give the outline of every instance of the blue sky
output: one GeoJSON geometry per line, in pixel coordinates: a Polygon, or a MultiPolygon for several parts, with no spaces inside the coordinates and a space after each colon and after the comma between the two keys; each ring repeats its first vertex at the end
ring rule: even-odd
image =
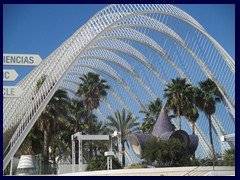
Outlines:
{"type": "MultiPolygon", "coordinates": [[[[81,4],[66,5],[68,4],[58,5],[54,4],[40,5],[35,4],[31,5],[26,5],[22,4],[18,5],[10,4],[12,5],[3,5],[3,53],[30,54],[39,54],[44,59],[49,55],[74,33],[78,29],[82,26],[96,13],[103,8],[107,6],[106,4],[100,4],[96,5],[90,4],[87,5],[81,4]]],[[[235,60],[235,5],[207,4],[208,5],[187,4],[177,4],[176,6],[189,14],[194,18],[206,29],[209,34],[217,40],[230,55],[235,60]]],[[[14,69],[18,72],[19,76],[15,82],[4,82],[3,85],[15,85],[33,69],[33,67],[5,66],[2,68],[14,69]]],[[[139,110],[135,108],[135,105],[130,103],[131,108],[137,111],[139,110]]],[[[127,102],[128,96],[122,96],[124,102],[127,102]]],[[[103,106],[103,113],[105,108],[108,115],[109,113],[107,109],[103,106]]]]}
{"type": "MultiPolygon", "coordinates": [[[[26,5],[22,4],[18,5],[11,4],[9,5],[3,5],[3,53],[35,54],[39,54],[44,59],[53,51],[58,47],[78,29],[83,25],[98,11],[107,6],[106,4],[97,4],[99,5],[91,4],[74,4],[70,5],[66,4],[60,5],[53,4],[41,5],[36,4],[30,5],[26,5]]],[[[206,5],[188,4],[175,5],[185,11],[192,16],[223,46],[233,59],[235,59],[235,5],[219,4],[208,4],[206,5]]],[[[4,85],[14,85],[31,71],[33,67],[31,67],[3,66],[6,68],[16,69],[19,75],[16,81],[12,82],[4,82],[4,85]]]]}

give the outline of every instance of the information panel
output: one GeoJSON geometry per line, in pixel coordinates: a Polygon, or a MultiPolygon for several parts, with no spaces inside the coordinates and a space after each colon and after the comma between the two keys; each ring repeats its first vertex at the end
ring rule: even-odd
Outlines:
{"type": "MultiPolygon", "coordinates": [[[[42,61],[41,57],[39,55],[35,54],[10,54],[4,53],[3,56],[3,65],[8,66],[38,66],[42,61]]],[[[12,97],[20,97],[23,92],[22,88],[21,88],[18,86],[3,86],[3,97],[5,98],[12,97]]],[[[18,74],[15,69],[3,69],[3,81],[14,81],[17,79],[18,75],[18,74]]]]}

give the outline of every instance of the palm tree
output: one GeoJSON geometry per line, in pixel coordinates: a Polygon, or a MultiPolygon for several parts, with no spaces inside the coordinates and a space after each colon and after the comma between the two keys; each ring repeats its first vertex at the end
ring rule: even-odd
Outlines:
{"type": "Polygon", "coordinates": [[[139,124],[137,120],[139,118],[134,118],[131,112],[130,111],[127,115],[124,108],[121,114],[118,109],[114,114],[115,115],[114,117],[110,115],[106,118],[110,121],[107,125],[109,129],[113,132],[116,130],[116,131],[120,132],[121,139],[122,153],[122,163],[124,167],[125,165],[125,153],[124,155],[125,149],[125,143],[127,143],[127,139],[129,134],[136,132],[140,131],[139,130],[138,126],[139,124]]]}
{"type": "Polygon", "coordinates": [[[142,108],[144,109],[140,110],[140,113],[144,113],[145,114],[145,118],[143,120],[142,126],[141,126],[143,133],[151,133],[153,129],[153,127],[158,117],[160,112],[161,112],[162,107],[162,103],[160,99],[158,97],[156,100],[152,102],[151,100],[146,106],[146,108],[142,108]]]}
{"type": "MultiPolygon", "coordinates": [[[[49,149],[51,150],[49,153],[50,158],[52,161],[54,166],[55,165],[59,162],[59,161],[69,159],[72,151],[71,150],[71,135],[75,133],[74,131],[75,129],[75,121],[74,124],[73,124],[69,116],[62,116],[55,119],[55,125],[53,129],[51,129],[50,139],[49,144],[49,149]]],[[[56,175],[56,170],[54,167],[54,172],[56,175]]]]}
{"type": "Polygon", "coordinates": [[[184,109],[183,114],[186,118],[192,125],[192,134],[195,135],[195,124],[197,120],[199,117],[198,109],[196,105],[196,101],[197,97],[196,98],[197,92],[198,91],[196,87],[192,87],[188,92],[188,98],[191,100],[187,102],[188,104],[187,108],[184,109]]]}
{"type": "Polygon", "coordinates": [[[164,90],[165,92],[163,96],[165,98],[167,98],[166,105],[166,109],[169,110],[173,110],[174,114],[178,117],[178,129],[181,130],[181,116],[185,115],[184,114],[184,112],[190,105],[192,100],[189,96],[193,90],[192,86],[190,84],[186,83],[186,79],[176,78],[177,79],[172,79],[172,83],[168,84],[166,84],[166,89],[164,90]]]}
{"type": "MultiPolygon", "coordinates": [[[[100,79],[100,76],[101,75],[90,72],[86,73],[88,74],[84,74],[79,77],[82,81],[83,82],[79,84],[79,87],[76,93],[78,95],[82,98],[88,112],[88,116],[87,116],[89,127],[89,134],[92,134],[92,118],[93,110],[98,108],[100,104],[100,100],[106,97],[107,95],[107,90],[111,88],[110,87],[105,79],[100,79]]],[[[90,159],[92,156],[92,147],[90,144],[90,159]]]]}
{"type": "Polygon", "coordinates": [[[62,90],[58,90],[54,95],[45,108],[40,116],[38,121],[40,124],[41,129],[44,133],[44,149],[43,153],[44,161],[44,173],[48,173],[49,155],[49,145],[52,129],[54,129],[56,124],[56,120],[60,117],[63,116],[67,116],[67,108],[66,108],[69,104],[69,100],[66,92],[62,90]]]}
{"type": "Polygon", "coordinates": [[[195,124],[199,116],[198,109],[195,107],[193,106],[187,110],[184,114],[184,115],[188,121],[190,121],[192,124],[192,134],[195,135],[195,124]]]}
{"type": "MultiPolygon", "coordinates": [[[[190,107],[187,109],[186,110],[184,113],[184,115],[189,122],[191,122],[192,126],[192,134],[195,135],[195,124],[197,120],[199,117],[199,115],[197,107],[195,106],[195,102],[193,99],[192,106],[193,107],[190,107]]],[[[196,156],[195,158],[195,151],[192,155],[192,157],[195,161],[196,156]]]]}
{"type": "Polygon", "coordinates": [[[36,91],[38,91],[44,82],[46,80],[47,76],[46,74],[42,75],[40,79],[39,78],[36,84],[36,91]]]}
{"type": "Polygon", "coordinates": [[[209,133],[210,141],[212,149],[212,153],[215,160],[215,153],[212,135],[212,126],[211,115],[215,113],[216,109],[216,103],[220,103],[223,99],[223,97],[221,93],[216,85],[211,79],[208,79],[204,81],[200,81],[199,84],[200,88],[197,88],[196,91],[196,104],[198,108],[204,112],[208,119],[209,125],[209,133]]]}
{"type": "Polygon", "coordinates": [[[39,125],[40,124],[36,123],[31,130],[27,136],[24,140],[22,144],[18,150],[17,149],[16,156],[20,156],[19,157],[24,154],[30,154],[35,155],[33,154],[38,154],[42,153],[43,141],[43,132],[40,130],[39,125]]]}
{"type": "MultiPolygon", "coordinates": [[[[39,154],[43,151],[40,150],[43,148],[44,168],[44,174],[49,172],[48,166],[49,162],[49,148],[51,148],[53,152],[51,156],[56,157],[55,150],[57,148],[59,149],[60,144],[65,142],[64,139],[63,134],[67,134],[65,133],[70,131],[66,131],[62,130],[67,127],[67,121],[63,122],[60,117],[64,116],[66,119],[68,113],[67,111],[69,103],[69,100],[66,92],[62,90],[58,90],[54,95],[45,108],[40,116],[38,121],[33,127],[24,141],[17,153],[18,155],[25,154],[39,154]],[[64,128],[62,128],[60,133],[58,127],[60,123],[64,124],[64,128]]],[[[43,75],[37,82],[35,91],[38,92],[38,91],[46,79],[46,75],[43,75]]],[[[55,158],[52,159],[55,161],[55,158]]]]}
{"type": "Polygon", "coordinates": [[[71,106],[69,108],[71,119],[73,121],[75,121],[74,129],[74,133],[81,132],[86,133],[85,131],[84,124],[86,124],[86,122],[85,122],[87,118],[88,113],[84,105],[84,102],[82,100],[76,99],[72,99],[71,102],[71,106]]]}

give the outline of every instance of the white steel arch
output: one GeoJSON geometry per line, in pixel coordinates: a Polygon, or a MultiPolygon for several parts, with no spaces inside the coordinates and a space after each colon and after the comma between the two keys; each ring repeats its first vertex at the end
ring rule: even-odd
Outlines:
{"type": "MultiPolygon", "coordinates": [[[[216,118],[213,114],[214,119],[213,117],[214,122],[218,123],[217,124],[217,126],[214,126],[215,133],[216,132],[221,132],[219,133],[218,134],[220,138],[221,133],[222,134],[226,134],[224,131],[224,130],[221,126],[218,120],[216,120],[216,118]],[[218,130],[220,126],[220,131],[215,130],[215,128],[218,128],[218,130]]],[[[183,76],[182,77],[186,78],[191,84],[191,81],[187,78],[189,77],[183,76]]],[[[136,35],[138,31],[133,31],[135,32],[135,36],[136,35]]],[[[156,96],[154,95],[152,95],[153,99],[154,97],[155,96],[156,99],[156,96]]],[[[104,39],[106,38],[101,38],[99,41],[103,39],[104,39]]],[[[143,87],[145,87],[144,83],[143,85],[142,83],[143,87]]],[[[115,36],[114,38],[119,38],[115,36]]],[[[108,47],[113,47],[111,45],[108,47]]],[[[123,37],[125,36],[120,36],[123,37]]],[[[150,94],[149,90],[148,91],[150,94]]],[[[138,41],[137,39],[136,41],[138,41]]],[[[103,47],[102,45],[101,47],[103,47]]],[[[220,139],[219,140],[220,142],[220,139]]]]}

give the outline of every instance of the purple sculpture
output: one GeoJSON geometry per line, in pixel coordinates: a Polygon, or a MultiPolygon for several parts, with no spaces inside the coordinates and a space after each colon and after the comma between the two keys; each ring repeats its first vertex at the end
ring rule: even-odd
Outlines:
{"type": "Polygon", "coordinates": [[[179,139],[184,145],[185,149],[189,154],[193,154],[196,150],[198,145],[198,136],[196,135],[188,135],[185,131],[181,130],[174,131],[174,127],[171,123],[167,114],[164,108],[165,107],[163,107],[157,120],[153,128],[152,134],[146,134],[138,133],[130,134],[129,139],[132,148],[136,155],[140,157],[142,156],[142,150],[144,149],[146,142],[152,141],[151,140],[155,137],[156,137],[162,140],[168,140],[173,138],[175,139],[179,139]]]}

